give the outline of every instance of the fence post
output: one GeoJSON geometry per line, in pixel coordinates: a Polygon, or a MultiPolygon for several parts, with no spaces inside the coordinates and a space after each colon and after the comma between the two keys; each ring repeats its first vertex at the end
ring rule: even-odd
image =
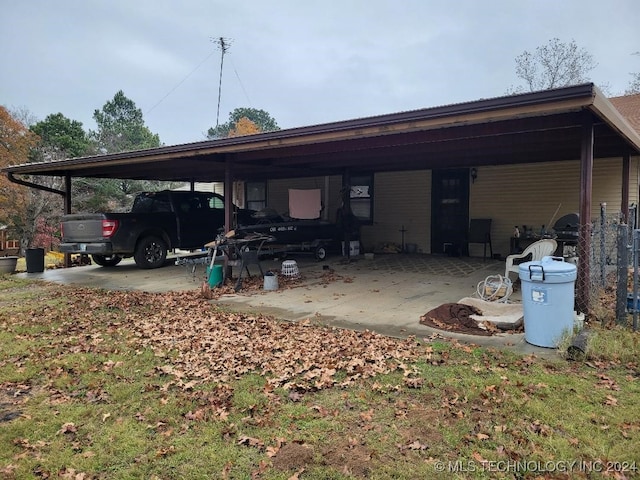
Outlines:
{"type": "Polygon", "coordinates": [[[636,331],[638,327],[638,287],[639,289],[638,280],[638,269],[639,263],[638,254],[640,250],[640,230],[635,229],[633,232],[633,301],[632,303],[634,307],[633,312],[633,331],[636,331]]]}
{"type": "Polygon", "coordinates": [[[629,227],[625,224],[618,225],[617,240],[617,278],[616,301],[616,324],[626,326],[627,320],[627,287],[628,281],[629,249],[628,241],[629,235],[629,227]]]}

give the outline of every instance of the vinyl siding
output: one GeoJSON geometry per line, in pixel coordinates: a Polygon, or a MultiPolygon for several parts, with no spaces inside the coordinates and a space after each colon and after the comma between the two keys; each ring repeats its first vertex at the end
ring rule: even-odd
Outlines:
{"type": "Polygon", "coordinates": [[[406,229],[405,236],[405,244],[412,243],[417,245],[418,250],[426,253],[430,252],[431,192],[431,171],[424,170],[420,171],[376,173],[374,177],[374,224],[363,226],[361,231],[363,248],[367,251],[372,251],[382,244],[391,243],[401,245],[402,239],[401,228],[406,229]]]}
{"type": "MultiPolygon", "coordinates": [[[[470,184],[469,218],[491,218],[493,251],[504,256],[509,255],[510,241],[515,226],[527,225],[539,232],[544,224],[546,229],[562,216],[579,210],[580,162],[576,161],[477,167],[478,176],[475,182],[470,184]]],[[[416,244],[419,252],[431,252],[431,170],[404,172],[383,172],[374,174],[374,220],[372,225],[364,225],[361,229],[363,251],[372,251],[383,244],[390,243],[400,245],[402,241],[401,228],[405,228],[405,244],[416,244]]],[[[288,188],[320,188],[330,220],[335,221],[335,213],[340,205],[341,176],[331,176],[329,180],[329,195],[325,200],[325,179],[320,177],[270,181],[268,187],[268,205],[281,213],[288,211],[288,188]]],[[[592,216],[598,218],[601,202],[606,202],[609,216],[620,211],[622,159],[596,159],[594,163],[592,216]]],[[[639,198],[640,158],[634,156],[631,160],[630,203],[637,203],[639,198]]],[[[482,256],[484,247],[480,244],[471,244],[470,256],[482,256]]]]}
{"type": "MultiPolygon", "coordinates": [[[[470,187],[470,218],[492,218],[492,234],[493,251],[504,256],[509,254],[510,240],[515,226],[530,225],[534,231],[540,232],[543,225],[548,229],[561,216],[579,211],[580,161],[568,161],[515,165],[478,167],[478,178],[470,187]]],[[[621,196],[621,181],[622,159],[595,159],[593,171],[592,213],[593,218],[599,216],[601,202],[607,202],[607,213],[612,214],[620,212],[621,196]]],[[[638,202],[638,158],[633,158],[631,164],[630,203],[638,202]]],[[[470,256],[482,256],[482,245],[470,245],[470,256]]]]}

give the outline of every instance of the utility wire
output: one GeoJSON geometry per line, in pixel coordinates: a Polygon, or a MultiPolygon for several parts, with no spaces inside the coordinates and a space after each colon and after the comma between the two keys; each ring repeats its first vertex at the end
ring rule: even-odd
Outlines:
{"type": "Polygon", "coordinates": [[[164,96],[155,104],[144,113],[146,114],[150,113],[153,110],[161,103],[179,87],[194,73],[211,57],[212,57],[215,51],[208,55],[189,73],[176,85],[164,96]]]}
{"type": "Polygon", "coordinates": [[[248,95],[240,78],[234,63],[232,59],[231,61],[232,65],[236,76],[245,96],[248,102],[249,106],[252,106],[252,102],[248,95]]]}

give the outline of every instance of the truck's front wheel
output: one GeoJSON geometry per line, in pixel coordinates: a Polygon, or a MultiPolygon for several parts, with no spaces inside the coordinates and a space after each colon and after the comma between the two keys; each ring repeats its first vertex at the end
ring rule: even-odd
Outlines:
{"type": "Polygon", "coordinates": [[[115,255],[104,255],[92,254],[92,258],[95,263],[100,266],[107,267],[112,267],[117,265],[122,261],[122,257],[115,255]]]}
{"type": "Polygon", "coordinates": [[[154,236],[142,238],[139,242],[134,253],[134,259],[138,267],[145,269],[159,268],[164,264],[167,254],[167,244],[161,239],[154,236]]]}

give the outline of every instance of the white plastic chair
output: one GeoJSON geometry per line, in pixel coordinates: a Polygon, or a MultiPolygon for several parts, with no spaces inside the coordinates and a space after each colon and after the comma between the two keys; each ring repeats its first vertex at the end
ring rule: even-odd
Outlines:
{"type": "Polygon", "coordinates": [[[505,277],[509,279],[509,273],[512,272],[519,273],[519,262],[515,265],[513,260],[521,260],[531,256],[531,261],[537,261],[542,260],[543,257],[553,255],[557,248],[557,242],[552,239],[544,239],[537,241],[525,248],[523,252],[519,254],[513,254],[506,257],[505,277]]]}

